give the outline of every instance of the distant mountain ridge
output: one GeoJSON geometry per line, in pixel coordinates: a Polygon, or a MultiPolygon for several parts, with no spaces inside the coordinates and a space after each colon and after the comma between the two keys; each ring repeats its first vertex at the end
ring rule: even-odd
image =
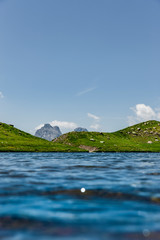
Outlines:
{"type": "Polygon", "coordinates": [[[88,132],[88,130],[86,128],[78,127],[74,129],[74,132],[88,132]]]}
{"type": "Polygon", "coordinates": [[[51,141],[56,138],[62,135],[62,132],[61,132],[59,127],[57,126],[52,127],[51,125],[47,123],[48,124],[44,124],[44,126],[36,131],[35,136],[41,138],[45,139],[49,141],[51,141]]]}

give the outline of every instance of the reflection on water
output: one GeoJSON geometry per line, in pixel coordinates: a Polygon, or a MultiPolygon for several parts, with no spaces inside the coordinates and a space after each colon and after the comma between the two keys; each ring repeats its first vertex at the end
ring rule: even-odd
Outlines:
{"type": "Polygon", "coordinates": [[[1,183],[0,194],[0,239],[14,240],[27,239],[43,239],[47,240],[54,239],[107,239],[111,240],[144,239],[160,240],[160,193],[159,189],[160,179],[160,155],[157,153],[0,153],[0,179],[1,183]]]}

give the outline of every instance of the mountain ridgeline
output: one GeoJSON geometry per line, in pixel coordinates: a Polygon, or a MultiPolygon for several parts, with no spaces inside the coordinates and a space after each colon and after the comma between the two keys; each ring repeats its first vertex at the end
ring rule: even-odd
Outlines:
{"type": "Polygon", "coordinates": [[[78,127],[74,129],[74,132],[88,132],[88,130],[86,128],[78,127]]]}
{"type": "MultiPolygon", "coordinates": [[[[12,125],[9,125],[4,123],[0,123],[0,151],[7,152],[66,152],[160,152],[160,122],[152,120],[134,125],[118,131],[110,133],[101,132],[75,131],[64,134],[50,141],[37,137],[16,128],[12,125]]],[[[46,127],[50,129],[50,125],[46,127]]],[[[52,135],[50,139],[54,136],[52,135]]]]}
{"type": "MultiPolygon", "coordinates": [[[[45,139],[49,141],[51,141],[56,138],[62,135],[62,133],[59,127],[57,126],[51,126],[51,125],[47,123],[48,124],[44,124],[44,126],[37,130],[35,134],[35,136],[40,138],[45,139]]],[[[78,127],[74,129],[74,132],[84,132],[82,131],[86,132],[89,131],[86,128],[78,127]]]]}
{"type": "Polygon", "coordinates": [[[51,141],[56,138],[62,135],[62,134],[58,126],[54,126],[53,128],[50,124],[44,124],[44,126],[36,131],[35,136],[41,138],[45,139],[49,141],[51,141]]]}

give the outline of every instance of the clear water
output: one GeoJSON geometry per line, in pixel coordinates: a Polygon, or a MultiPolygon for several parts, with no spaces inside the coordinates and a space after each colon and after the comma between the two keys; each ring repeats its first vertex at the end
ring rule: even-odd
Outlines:
{"type": "Polygon", "coordinates": [[[160,154],[156,153],[0,153],[0,239],[15,240],[26,239],[24,240],[38,239],[42,240],[59,239],[78,239],[85,240],[106,239],[110,240],[133,239],[160,239],[160,154]],[[81,192],[81,188],[85,188],[86,192],[81,192]]]}

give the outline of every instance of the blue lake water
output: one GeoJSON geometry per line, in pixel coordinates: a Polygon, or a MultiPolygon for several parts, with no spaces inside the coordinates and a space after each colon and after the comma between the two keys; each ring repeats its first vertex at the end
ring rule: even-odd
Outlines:
{"type": "Polygon", "coordinates": [[[91,240],[106,239],[110,240],[145,239],[152,239],[156,240],[160,239],[160,153],[0,153],[0,239],[15,240],[30,240],[35,239],[46,240],[55,239],[59,240],[64,239],[91,240]],[[85,192],[80,191],[84,188],[85,192]]]}

